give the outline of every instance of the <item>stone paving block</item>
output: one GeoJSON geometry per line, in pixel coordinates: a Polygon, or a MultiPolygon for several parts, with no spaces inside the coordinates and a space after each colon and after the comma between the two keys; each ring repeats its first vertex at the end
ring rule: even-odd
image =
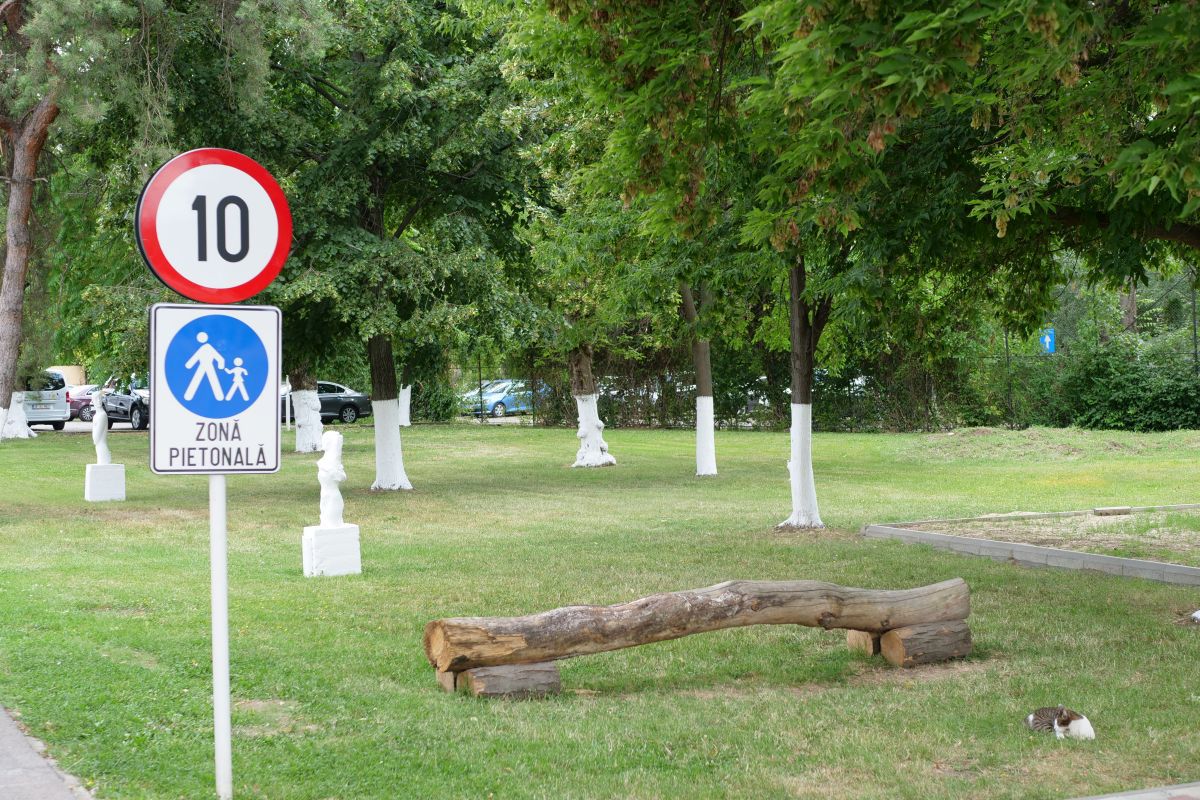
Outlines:
{"type": "Polygon", "coordinates": [[[1124,575],[1124,568],[1123,559],[1087,554],[1083,554],[1084,563],[1082,568],[1114,575],[1124,575]]]}
{"type": "Polygon", "coordinates": [[[1122,575],[1129,577],[1134,577],[1160,581],[1165,581],[1165,572],[1161,565],[1127,564],[1122,565],[1122,575]]]}
{"type": "Polygon", "coordinates": [[[1080,569],[1084,568],[1085,562],[1082,554],[1067,553],[1060,551],[1054,551],[1047,554],[1046,564],[1049,566],[1076,569],[1080,569]]]}

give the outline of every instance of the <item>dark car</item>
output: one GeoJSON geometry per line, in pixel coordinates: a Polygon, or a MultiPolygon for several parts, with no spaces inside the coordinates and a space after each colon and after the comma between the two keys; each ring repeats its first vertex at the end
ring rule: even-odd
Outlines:
{"type": "Polygon", "coordinates": [[[103,405],[108,417],[108,425],[110,429],[115,422],[128,422],[133,429],[145,429],[149,426],[150,412],[150,398],[147,383],[144,378],[134,377],[131,381],[103,395],[103,405]]]}
{"type": "MultiPolygon", "coordinates": [[[[322,422],[337,420],[347,423],[354,423],[358,418],[371,416],[372,412],[370,397],[340,384],[318,380],[317,391],[322,422]]],[[[291,418],[295,417],[294,407],[291,409],[281,408],[281,418],[290,413],[291,418]]],[[[290,401],[286,393],[280,400],[284,405],[290,401]]]]}
{"type": "Polygon", "coordinates": [[[93,384],[84,384],[69,387],[69,401],[72,419],[79,419],[85,422],[90,422],[93,418],[95,409],[92,401],[99,396],[100,386],[93,384]]]}

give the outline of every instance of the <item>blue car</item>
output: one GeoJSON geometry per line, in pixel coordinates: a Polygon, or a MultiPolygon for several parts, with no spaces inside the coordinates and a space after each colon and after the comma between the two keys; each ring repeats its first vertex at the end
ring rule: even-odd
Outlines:
{"type": "MultiPolygon", "coordinates": [[[[530,412],[533,408],[533,396],[524,380],[498,379],[484,384],[482,388],[482,406],[484,413],[497,418],[509,414],[530,412]]],[[[461,408],[464,413],[480,416],[480,389],[472,389],[461,394],[461,408]]]]}

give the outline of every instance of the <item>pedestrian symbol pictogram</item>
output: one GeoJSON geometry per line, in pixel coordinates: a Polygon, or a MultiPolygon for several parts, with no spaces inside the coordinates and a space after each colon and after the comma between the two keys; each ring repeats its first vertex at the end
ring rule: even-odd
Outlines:
{"type": "Polygon", "coordinates": [[[256,400],[266,385],[268,362],[267,353],[260,338],[246,323],[225,314],[210,313],[197,318],[184,325],[168,344],[164,364],[168,388],[187,410],[209,419],[225,419],[241,413],[256,400]]]}

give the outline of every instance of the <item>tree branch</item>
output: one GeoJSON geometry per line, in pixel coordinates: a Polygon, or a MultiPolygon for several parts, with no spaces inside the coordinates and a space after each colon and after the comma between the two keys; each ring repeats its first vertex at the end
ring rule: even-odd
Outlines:
{"type": "Polygon", "coordinates": [[[681,313],[686,322],[693,327],[698,323],[698,315],[694,299],[693,292],[689,284],[685,281],[680,281],[681,308],[681,313]]]}
{"type": "MultiPolygon", "coordinates": [[[[1200,226],[1180,222],[1176,222],[1168,226],[1158,225],[1145,225],[1139,231],[1140,236],[1144,238],[1175,242],[1200,250],[1200,226]]],[[[1074,227],[1087,227],[1092,226],[1102,229],[1107,229],[1111,223],[1109,215],[1101,213],[1090,214],[1074,208],[1061,208],[1048,215],[1049,220],[1057,224],[1074,227]]]]}

